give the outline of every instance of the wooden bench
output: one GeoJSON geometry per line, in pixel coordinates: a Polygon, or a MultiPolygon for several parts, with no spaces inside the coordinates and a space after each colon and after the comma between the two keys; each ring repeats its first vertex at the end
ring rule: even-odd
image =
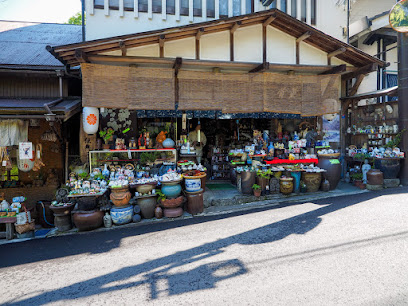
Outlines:
{"type": "Polygon", "coordinates": [[[9,240],[13,239],[15,230],[14,223],[16,223],[17,219],[16,217],[1,217],[0,219],[0,223],[2,223],[6,224],[6,239],[9,240]]]}

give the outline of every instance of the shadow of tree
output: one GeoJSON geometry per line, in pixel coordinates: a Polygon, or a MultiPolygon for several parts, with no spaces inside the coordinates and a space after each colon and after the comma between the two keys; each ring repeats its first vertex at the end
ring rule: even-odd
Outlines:
{"type": "MultiPolygon", "coordinates": [[[[64,300],[71,300],[144,285],[150,285],[150,299],[156,299],[161,291],[156,284],[160,281],[167,281],[168,288],[166,291],[168,295],[175,295],[193,291],[215,288],[217,282],[244,274],[248,272],[244,264],[239,259],[203,264],[189,271],[172,273],[172,269],[210,258],[222,253],[223,249],[234,244],[248,245],[268,243],[283,239],[293,234],[302,235],[317,227],[321,221],[321,216],[358,204],[379,195],[373,194],[362,194],[357,196],[348,197],[334,203],[327,203],[327,199],[323,201],[317,201],[319,205],[326,205],[314,210],[283,220],[245,232],[179,252],[136,265],[126,267],[119,270],[80,282],[52,291],[44,292],[34,296],[16,300],[9,300],[8,305],[20,305],[33,304],[37,305],[64,300]],[[137,281],[130,281],[124,284],[125,280],[130,280],[136,277],[142,278],[137,281]],[[118,282],[122,284],[113,285],[118,282]]],[[[402,235],[407,233],[399,233],[402,235]]]]}

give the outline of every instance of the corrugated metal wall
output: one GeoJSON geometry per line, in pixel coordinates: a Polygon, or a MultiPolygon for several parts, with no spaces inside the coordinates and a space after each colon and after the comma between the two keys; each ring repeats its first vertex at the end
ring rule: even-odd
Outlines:
{"type": "MultiPolygon", "coordinates": [[[[0,76],[0,97],[7,98],[36,98],[41,97],[48,98],[59,97],[59,81],[57,78],[37,77],[27,77],[7,76],[9,77],[0,76]]],[[[63,95],[64,97],[68,96],[68,90],[67,81],[63,79],[63,95]]]]}

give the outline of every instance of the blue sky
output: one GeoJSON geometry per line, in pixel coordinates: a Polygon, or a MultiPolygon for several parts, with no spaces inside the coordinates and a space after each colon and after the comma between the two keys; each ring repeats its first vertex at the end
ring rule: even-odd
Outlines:
{"type": "Polygon", "coordinates": [[[70,17],[81,11],[81,0],[0,0],[0,20],[29,21],[55,23],[66,23],[70,17]]]}

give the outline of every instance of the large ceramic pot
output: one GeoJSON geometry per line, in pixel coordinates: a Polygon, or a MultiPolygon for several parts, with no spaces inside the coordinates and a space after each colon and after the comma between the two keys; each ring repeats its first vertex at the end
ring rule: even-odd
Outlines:
{"type": "Polygon", "coordinates": [[[186,199],[182,196],[179,196],[179,197],[171,199],[167,199],[163,200],[159,203],[161,207],[166,208],[175,208],[181,206],[185,200],[186,199]]]}
{"type": "Polygon", "coordinates": [[[162,184],[161,191],[166,197],[166,198],[171,199],[175,198],[179,196],[182,190],[182,189],[180,184],[162,184]]]}
{"type": "Polygon", "coordinates": [[[367,173],[367,183],[370,185],[383,185],[384,181],[383,174],[380,170],[376,169],[370,169],[367,173]]]}
{"type": "Polygon", "coordinates": [[[81,231],[93,230],[102,226],[103,222],[104,213],[103,212],[98,210],[93,210],[95,211],[76,211],[73,215],[73,221],[76,227],[81,231]]]}
{"type": "Polygon", "coordinates": [[[133,208],[130,204],[129,206],[121,207],[113,207],[110,212],[112,218],[112,222],[115,224],[120,225],[125,224],[131,222],[133,214],[133,208]]]}
{"type": "Polygon", "coordinates": [[[142,216],[147,219],[153,218],[155,214],[154,210],[155,210],[157,200],[157,196],[156,194],[154,195],[144,196],[137,199],[137,203],[140,207],[142,216]]]}
{"type": "Polygon", "coordinates": [[[131,197],[131,194],[129,190],[128,186],[124,186],[126,187],[118,188],[111,188],[110,200],[112,201],[115,206],[120,207],[127,206],[131,197]]]}
{"type": "Polygon", "coordinates": [[[256,173],[254,172],[245,171],[241,173],[241,189],[243,194],[247,194],[250,195],[253,193],[252,188],[252,187],[255,183],[256,177],[256,173]]]}
{"type": "Polygon", "coordinates": [[[153,184],[150,183],[146,184],[141,184],[135,185],[136,189],[136,191],[140,193],[141,194],[147,194],[154,189],[154,188],[156,184],[153,184]]]}
{"type": "Polygon", "coordinates": [[[400,159],[396,158],[376,158],[375,161],[375,168],[383,172],[383,175],[384,179],[393,179],[397,178],[398,175],[400,170],[400,159]]]}
{"type": "Polygon", "coordinates": [[[329,181],[330,185],[330,190],[335,190],[341,178],[341,164],[337,158],[323,156],[319,154],[319,161],[317,166],[321,168],[326,170],[326,173],[324,174],[325,178],[329,181]]]}
{"type": "Polygon", "coordinates": [[[280,192],[285,195],[288,195],[292,193],[294,188],[293,182],[293,178],[280,178],[280,192]]]}
{"type": "Polygon", "coordinates": [[[307,192],[316,192],[319,190],[321,183],[321,173],[319,172],[303,172],[302,175],[302,179],[306,186],[307,190],[307,192]]]}
{"type": "Polygon", "coordinates": [[[203,212],[204,207],[203,196],[203,189],[200,190],[200,191],[192,193],[186,192],[187,200],[187,210],[190,214],[194,215],[203,212]]]}

